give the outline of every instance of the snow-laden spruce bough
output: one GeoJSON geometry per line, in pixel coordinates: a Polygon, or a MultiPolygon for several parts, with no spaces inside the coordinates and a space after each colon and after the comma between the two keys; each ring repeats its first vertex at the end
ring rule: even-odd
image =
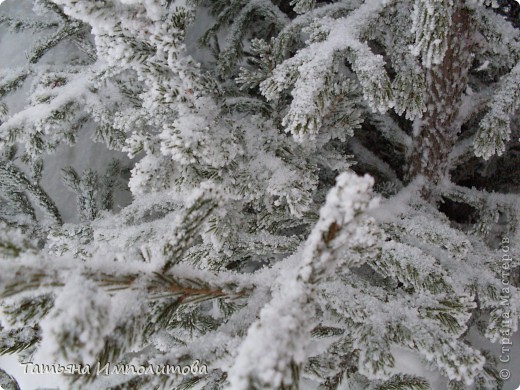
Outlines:
{"type": "Polygon", "coordinates": [[[23,64],[1,63],[0,254],[0,354],[18,354],[22,362],[65,365],[189,366],[195,360],[208,366],[206,375],[122,375],[108,382],[106,376],[68,375],[69,388],[338,389],[498,389],[503,385],[500,368],[514,369],[520,362],[499,365],[500,353],[491,353],[477,333],[499,346],[508,344],[517,328],[519,305],[519,154],[520,50],[519,31],[504,13],[516,6],[514,1],[406,0],[279,1],[275,0],[39,0],[14,2],[0,5],[0,45],[35,34],[23,64]],[[83,172],[78,172],[65,157],[70,144],[77,152],[89,147],[88,137],[107,146],[83,172]],[[404,349],[445,378],[432,383],[398,363],[404,349]],[[77,198],[77,213],[72,215],[57,185],[45,179],[57,168],[62,169],[63,183],[77,198]]]}

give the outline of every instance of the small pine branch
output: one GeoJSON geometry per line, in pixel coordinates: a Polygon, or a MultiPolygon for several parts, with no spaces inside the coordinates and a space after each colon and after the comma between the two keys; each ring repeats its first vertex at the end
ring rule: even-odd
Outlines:
{"type": "Polygon", "coordinates": [[[0,99],[9,93],[10,93],[21,87],[31,72],[27,69],[23,69],[13,73],[15,75],[10,74],[3,77],[3,79],[0,83],[0,99]]]}
{"type": "Polygon", "coordinates": [[[52,218],[55,223],[60,224],[62,223],[60,214],[55,204],[40,186],[36,184],[32,184],[28,178],[24,175],[20,169],[10,162],[4,160],[0,160],[0,180],[9,183],[26,192],[26,195],[36,200],[39,206],[52,218]]]}
{"type": "Polygon", "coordinates": [[[13,354],[19,353],[27,350],[35,346],[40,340],[40,332],[38,327],[32,327],[26,326],[22,328],[13,329],[8,331],[0,331],[0,355],[13,354]]]}
{"type": "Polygon", "coordinates": [[[93,171],[88,169],[84,171],[81,178],[71,166],[62,170],[63,174],[63,179],[65,183],[70,189],[72,191],[76,193],[77,199],[77,204],[79,216],[81,221],[91,221],[96,218],[98,211],[97,201],[98,183],[98,177],[93,171]]]}
{"type": "Polygon", "coordinates": [[[400,374],[394,376],[389,380],[375,387],[375,390],[430,390],[430,386],[427,380],[423,378],[411,375],[404,374],[400,374]]]}

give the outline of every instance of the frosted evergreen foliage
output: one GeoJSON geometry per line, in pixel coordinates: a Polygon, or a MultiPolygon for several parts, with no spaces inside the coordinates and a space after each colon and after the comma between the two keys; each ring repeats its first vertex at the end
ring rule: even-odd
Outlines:
{"type": "MultiPolygon", "coordinates": [[[[151,0],[25,0],[36,7],[25,17],[10,11],[0,18],[0,32],[35,36],[22,63],[0,69],[0,354],[17,354],[21,361],[148,366],[197,366],[201,370],[177,375],[72,375],[63,378],[68,388],[333,389],[433,389],[426,370],[434,371],[452,389],[493,389],[502,387],[497,357],[487,349],[517,333],[520,305],[519,282],[520,203],[518,195],[518,80],[519,32],[487,2],[407,0],[403,1],[151,0]],[[81,165],[67,156],[95,147],[95,157],[81,165]],[[402,373],[404,352],[417,361],[417,370],[402,373]],[[48,182],[50,169],[58,172],[61,182],[48,182]]],[[[0,370],[0,382],[16,388],[16,378],[0,370]]]]}
{"type": "Polygon", "coordinates": [[[371,52],[367,45],[359,40],[362,30],[370,20],[370,16],[383,6],[380,2],[374,1],[365,4],[347,17],[336,20],[327,17],[323,17],[312,25],[313,34],[324,37],[319,40],[309,40],[309,46],[301,50],[292,58],[277,66],[274,70],[272,75],[260,85],[262,93],[269,101],[279,98],[281,92],[293,86],[291,94],[294,98],[284,121],[287,130],[296,135],[308,133],[315,134],[320,130],[322,119],[330,104],[326,97],[335,96],[334,90],[333,75],[338,73],[336,67],[341,59],[346,57],[351,63],[360,80],[365,98],[373,109],[383,111],[392,106],[390,82],[383,68],[384,62],[382,57],[371,52]]]}
{"type": "Polygon", "coordinates": [[[421,55],[424,66],[428,68],[433,64],[439,64],[442,60],[447,49],[448,43],[448,36],[452,22],[452,14],[454,5],[454,1],[450,0],[445,1],[431,0],[424,1],[420,0],[415,2],[413,17],[412,33],[415,33],[415,45],[411,52],[416,55],[421,55]]]}
{"type": "Polygon", "coordinates": [[[504,78],[503,83],[495,95],[490,105],[490,110],[480,123],[480,128],[476,135],[475,144],[475,154],[479,157],[487,159],[496,154],[500,156],[505,150],[505,145],[511,138],[511,130],[510,117],[517,111],[520,106],[520,63],[516,65],[508,76],[504,78]]]}
{"type": "Polygon", "coordinates": [[[347,241],[349,245],[369,248],[375,243],[368,225],[355,226],[360,222],[355,220],[367,207],[376,205],[370,199],[368,192],[372,183],[369,177],[359,178],[350,174],[344,174],[338,177],[336,186],[327,196],[326,202],[320,212],[320,218],[302,248],[300,263],[292,274],[285,273],[277,282],[280,286],[275,292],[271,301],[261,311],[259,321],[252,325],[241,347],[234,367],[231,372],[231,388],[243,389],[250,388],[278,388],[298,385],[298,373],[307,356],[305,350],[310,341],[310,333],[314,324],[309,319],[315,317],[313,302],[318,298],[313,287],[318,281],[327,279],[337,271],[339,267],[350,267],[359,264],[360,259],[353,256],[350,261],[338,259],[338,253],[345,255],[350,248],[342,248],[347,241]]]}
{"type": "Polygon", "coordinates": [[[300,13],[300,14],[310,10],[315,7],[315,0],[292,0],[291,3],[295,12],[300,13]]]}
{"type": "Polygon", "coordinates": [[[27,54],[28,65],[14,73],[10,72],[4,76],[0,90],[0,96],[17,90],[30,75],[33,80],[32,92],[29,100],[31,107],[6,118],[0,127],[3,144],[10,145],[23,142],[25,148],[23,159],[35,165],[43,154],[56,148],[59,143],[71,143],[75,141],[78,130],[85,122],[85,116],[79,108],[85,92],[81,93],[85,88],[84,84],[85,76],[80,71],[96,58],[94,48],[88,37],[88,28],[78,20],[69,18],[56,4],[47,0],[42,0],[35,3],[35,8],[42,16],[34,21],[18,21],[17,29],[27,29],[39,31],[41,29],[57,29],[55,33],[38,40],[27,54]],[[39,63],[45,54],[65,40],[72,40],[82,53],[82,64],[65,64],[59,67],[51,67],[39,63]],[[71,91],[80,91],[77,96],[71,91]],[[48,19],[56,21],[49,23],[48,19]]]}

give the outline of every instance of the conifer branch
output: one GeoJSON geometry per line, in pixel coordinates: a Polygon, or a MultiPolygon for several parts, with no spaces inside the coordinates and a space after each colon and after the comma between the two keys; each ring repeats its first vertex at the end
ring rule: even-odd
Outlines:
{"type": "Polygon", "coordinates": [[[1,180],[5,180],[10,182],[27,192],[27,195],[37,201],[39,206],[51,217],[56,224],[61,224],[62,222],[60,214],[55,204],[40,186],[31,183],[27,177],[16,167],[11,162],[0,160],[0,174],[1,180]]]}

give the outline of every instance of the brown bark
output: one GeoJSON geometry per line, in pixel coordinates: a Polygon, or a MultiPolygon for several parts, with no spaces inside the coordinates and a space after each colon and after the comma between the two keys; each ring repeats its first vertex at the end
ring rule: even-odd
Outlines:
{"type": "Polygon", "coordinates": [[[409,180],[421,175],[426,178],[429,185],[435,185],[444,175],[447,165],[448,155],[456,140],[459,129],[454,127],[454,120],[457,115],[461,105],[461,98],[467,87],[467,75],[472,62],[473,31],[469,11],[460,4],[455,9],[452,16],[452,28],[448,38],[448,47],[442,62],[426,70],[426,77],[428,88],[428,95],[425,99],[427,105],[427,109],[420,121],[417,133],[413,137],[413,146],[408,169],[409,180]]]}

